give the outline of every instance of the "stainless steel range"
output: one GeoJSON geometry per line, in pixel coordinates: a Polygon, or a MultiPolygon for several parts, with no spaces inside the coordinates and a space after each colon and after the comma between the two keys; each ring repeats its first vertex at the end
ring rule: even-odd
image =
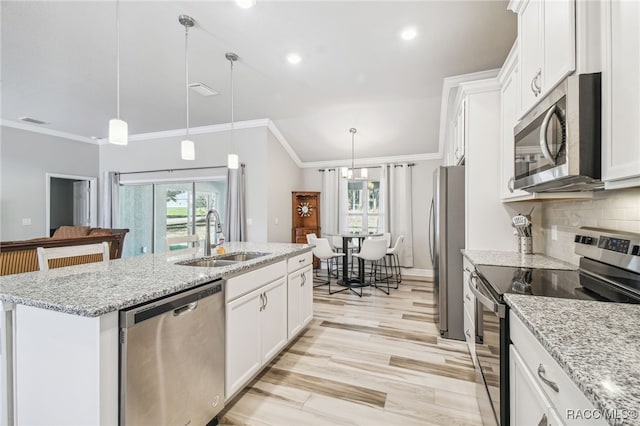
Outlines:
{"type": "Polygon", "coordinates": [[[597,228],[581,228],[580,233],[575,236],[575,252],[581,256],[579,270],[559,270],[480,265],[471,274],[471,289],[477,298],[476,319],[476,354],[479,368],[491,407],[487,412],[494,415],[483,419],[485,424],[509,425],[509,338],[508,307],[504,301],[503,294],[512,293],[537,296],[625,303],[640,303],[640,234],[632,234],[597,228]]]}

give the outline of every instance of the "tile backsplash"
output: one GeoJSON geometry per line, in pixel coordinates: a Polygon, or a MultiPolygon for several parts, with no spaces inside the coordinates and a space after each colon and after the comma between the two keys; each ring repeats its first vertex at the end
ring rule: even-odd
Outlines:
{"type": "Polygon", "coordinates": [[[640,187],[631,189],[601,191],[593,192],[593,199],[579,200],[564,200],[544,202],[540,203],[541,212],[542,250],[545,254],[577,265],[580,257],[574,254],[574,236],[579,233],[579,228],[583,226],[603,228],[627,232],[640,233],[640,187]],[[557,233],[557,240],[552,239],[552,235],[557,233]]]}

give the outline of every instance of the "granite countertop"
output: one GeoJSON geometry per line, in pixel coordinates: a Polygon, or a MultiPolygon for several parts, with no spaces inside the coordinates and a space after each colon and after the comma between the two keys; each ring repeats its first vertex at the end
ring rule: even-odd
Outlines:
{"type": "Polygon", "coordinates": [[[505,299],[510,307],[543,346],[559,364],[595,407],[603,412],[616,413],[618,418],[607,419],[611,425],[639,425],[640,421],[637,417],[640,413],[640,305],[551,298],[523,295],[505,294],[505,299]]]}
{"type": "Polygon", "coordinates": [[[540,254],[522,254],[514,252],[479,250],[466,250],[464,249],[460,251],[466,257],[475,265],[482,265],[505,266],[529,268],[550,269],[575,270],[579,267],[560,260],[540,254]]]}
{"type": "Polygon", "coordinates": [[[174,253],[145,255],[114,260],[106,265],[102,263],[94,263],[50,270],[45,272],[33,272],[0,277],[0,301],[20,304],[88,317],[95,317],[181,291],[220,278],[225,278],[311,250],[312,246],[304,244],[270,243],[232,243],[224,244],[228,253],[240,251],[267,252],[266,256],[228,266],[212,268],[176,265],[175,262],[202,256],[200,254],[178,255],[174,253]]]}

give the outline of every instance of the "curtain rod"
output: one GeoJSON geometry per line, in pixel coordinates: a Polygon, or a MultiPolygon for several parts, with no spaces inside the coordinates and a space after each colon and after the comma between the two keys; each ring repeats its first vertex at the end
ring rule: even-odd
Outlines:
{"type": "MultiPolygon", "coordinates": [[[[221,165],[219,166],[210,166],[200,167],[184,168],[164,169],[150,170],[144,171],[122,172],[115,172],[116,175],[135,174],[165,172],[183,171],[196,170],[216,169],[221,168],[227,168],[227,165],[221,165]]],[[[246,167],[244,163],[240,164],[242,168],[246,167]]]]}
{"type": "MultiPolygon", "coordinates": [[[[357,170],[366,169],[371,169],[382,168],[382,166],[364,166],[360,167],[355,167],[353,168],[357,170]]],[[[335,168],[326,168],[328,169],[321,168],[317,170],[321,172],[328,171],[334,171],[338,168],[333,167],[335,168]]],[[[390,166],[397,167],[403,167],[404,164],[389,164],[390,166]]],[[[407,166],[411,167],[415,166],[415,163],[408,163],[407,166]]],[[[349,169],[351,168],[349,167],[345,167],[349,169]]]]}

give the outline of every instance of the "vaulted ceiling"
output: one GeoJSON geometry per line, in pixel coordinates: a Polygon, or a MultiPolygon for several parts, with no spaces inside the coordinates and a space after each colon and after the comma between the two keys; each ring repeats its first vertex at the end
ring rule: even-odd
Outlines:
{"type": "MultiPolygon", "coordinates": [[[[444,77],[500,67],[516,37],[516,18],[506,9],[507,1],[258,1],[256,7],[242,10],[231,1],[166,1],[120,2],[121,74],[121,115],[129,124],[130,135],[185,128],[184,69],[184,27],[178,23],[179,14],[190,14],[198,23],[189,33],[189,69],[191,82],[203,82],[220,93],[209,98],[190,92],[190,125],[194,127],[230,122],[230,69],[224,52],[234,51],[240,57],[235,67],[235,121],[270,118],[303,162],[342,160],[351,156],[349,127],[356,127],[358,157],[381,157],[437,153],[442,83],[444,77]],[[400,31],[413,26],[418,34],[411,42],[401,39],[400,31]],[[295,66],[287,62],[286,56],[295,51],[303,60],[295,66]]],[[[2,35],[2,118],[5,123],[26,116],[48,122],[40,127],[86,137],[106,137],[109,119],[115,117],[116,95],[116,2],[85,1],[1,1],[2,35]]]]}

